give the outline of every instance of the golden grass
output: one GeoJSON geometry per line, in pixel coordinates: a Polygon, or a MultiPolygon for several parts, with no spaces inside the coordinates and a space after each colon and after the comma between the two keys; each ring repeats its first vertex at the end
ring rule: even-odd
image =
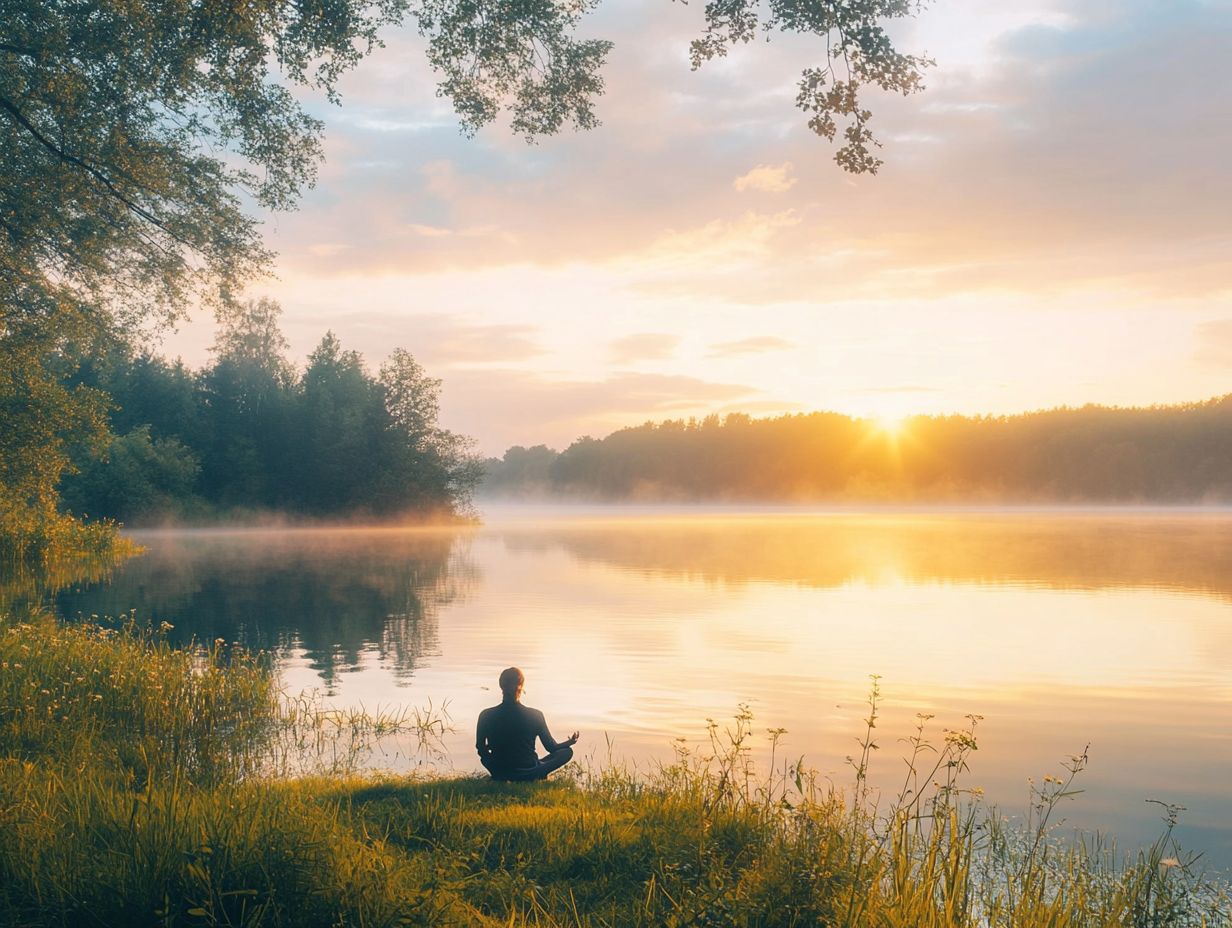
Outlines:
{"type": "MultiPolygon", "coordinates": [[[[1013,831],[961,787],[967,754],[975,745],[974,726],[929,746],[921,724],[910,759],[918,784],[880,808],[866,784],[878,692],[873,692],[867,733],[846,795],[789,762],[760,773],[750,762],[751,718],[743,711],[728,728],[713,727],[711,747],[646,774],[609,766],[545,784],[502,784],[476,778],[416,779],[353,772],[366,738],[414,721],[332,716],[280,698],[260,658],[218,645],[172,649],[156,630],[72,625],[34,616],[0,625],[0,925],[13,926],[113,925],[358,926],[838,926],[878,928],[984,928],[1229,926],[1229,898],[1218,885],[1204,881],[1171,840],[1170,823],[1157,844],[1124,861],[1104,849],[1054,842],[1047,821],[1071,783],[1051,780],[1038,792],[1029,829],[1013,831]]],[[[439,719],[420,716],[417,723],[438,734],[439,719]]]]}

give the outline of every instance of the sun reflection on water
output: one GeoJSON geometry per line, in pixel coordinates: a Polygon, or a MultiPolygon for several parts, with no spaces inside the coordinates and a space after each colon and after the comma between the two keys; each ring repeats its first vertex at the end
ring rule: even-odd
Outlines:
{"type": "Polygon", "coordinates": [[[674,737],[698,744],[708,718],[729,719],[739,704],[749,704],[760,728],[785,727],[784,748],[840,782],[862,721],[869,674],[880,673],[886,698],[879,731],[887,780],[898,775],[897,739],[908,734],[918,712],[933,713],[938,727],[958,727],[969,711],[984,715],[973,779],[997,803],[1020,807],[1027,776],[1053,773],[1057,761],[1092,743],[1084,802],[1070,811],[1071,821],[1112,829],[1130,840],[1149,837],[1156,824],[1144,798],[1165,798],[1189,806],[1188,835],[1216,859],[1232,863],[1232,810],[1219,772],[1232,768],[1232,678],[1224,657],[1232,651],[1232,517],[1082,513],[651,512],[635,518],[596,509],[579,518],[494,518],[478,532],[161,536],[143,536],[149,554],[127,565],[109,585],[61,595],[63,612],[104,613],[110,603],[176,624],[176,633],[278,649],[288,686],[328,688],[339,702],[370,706],[447,701],[458,731],[448,741],[455,770],[475,770],[472,724],[478,710],[497,701],[494,678],[511,663],[527,672],[526,702],[544,709],[557,735],[582,728],[581,754],[603,759],[611,739],[616,756],[643,763],[671,759],[674,737]]]}

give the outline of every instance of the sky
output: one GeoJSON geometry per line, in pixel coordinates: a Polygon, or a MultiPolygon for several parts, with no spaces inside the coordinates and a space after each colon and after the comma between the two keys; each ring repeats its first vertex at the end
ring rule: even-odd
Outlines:
{"type": "MultiPolygon", "coordinates": [[[[296,211],[267,218],[266,240],[279,254],[274,278],[253,283],[250,294],[279,300],[293,359],[300,364],[328,329],[375,367],[394,347],[405,347],[442,382],[441,422],[495,456],[514,444],[565,447],[574,439],[652,420],[741,411],[762,415],[825,409],[881,418],[935,413],[1006,414],[1062,405],[1190,403],[1232,390],[1232,0],[941,0],[892,31],[901,50],[934,58],[923,92],[907,97],[869,95],[885,164],[875,176],[845,174],[793,104],[799,71],[823,59],[816,40],[776,36],[691,72],[687,42],[702,30],[702,5],[656,0],[608,0],[582,24],[583,36],[613,39],[597,128],[526,143],[498,122],[467,139],[424,60],[423,43],[409,28],[388,32],[386,45],[341,82],[342,106],[308,103],[326,121],[325,164],[296,211]]],[[[195,365],[207,362],[213,324],[199,317],[165,339],[162,350],[195,365]]]]}

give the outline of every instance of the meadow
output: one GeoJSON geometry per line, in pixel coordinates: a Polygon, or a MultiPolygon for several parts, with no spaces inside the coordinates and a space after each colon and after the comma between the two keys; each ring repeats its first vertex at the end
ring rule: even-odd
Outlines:
{"type": "Polygon", "coordinates": [[[1046,926],[1220,926],[1232,924],[1229,896],[1171,840],[1176,809],[1163,808],[1160,840],[1127,856],[1098,839],[1062,841],[1054,831],[1057,807],[1077,788],[1085,758],[1074,757],[1067,775],[1038,784],[1026,823],[1014,826],[962,784],[979,721],[931,740],[926,717],[907,746],[907,774],[896,797],[881,796],[867,785],[875,755],[878,690],[874,680],[864,732],[844,789],[787,760],[754,765],[752,748],[775,750],[779,731],[759,732],[745,709],[725,724],[711,723],[709,748],[679,751],[675,762],[640,772],[609,763],[545,785],[498,784],[476,778],[398,777],[360,771],[364,753],[386,733],[417,733],[430,748],[446,723],[430,710],[381,717],[335,711],[281,694],[264,658],[222,642],[173,647],[160,628],[142,628],[134,621],[71,624],[33,611],[0,626],[0,923],[7,925],[464,926],[1046,926]]]}

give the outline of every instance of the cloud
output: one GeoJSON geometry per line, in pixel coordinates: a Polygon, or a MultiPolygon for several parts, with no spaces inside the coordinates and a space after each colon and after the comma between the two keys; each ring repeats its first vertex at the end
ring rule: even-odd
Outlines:
{"type": "Polygon", "coordinates": [[[623,364],[646,360],[662,360],[670,357],[680,341],[680,336],[664,333],[639,333],[615,340],[609,344],[609,354],[614,363],[623,364]]]}
{"type": "Polygon", "coordinates": [[[285,314],[283,325],[293,346],[313,343],[329,328],[339,333],[346,347],[358,350],[373,367],[396,347],[404,347],[431,370],[462,365],[477,365],[526,360],[543,354],[544,350],[537,340],[538,328],[530,325],[502,324],[474,324],[443,313],[341,312],[324,314],[285,314]]]}
{"type": "Polygon", "coordinates": [[[795,347],[792,343],[784,339],[773,336],[761,336],[732,341],[716,343],[710,346],[710,352],[708,356],[712,358],[726,358],[772,351],[785,350],[795,347]]]}
{"type": "Polygon", "coordinates": [[[741,413],[762,416],[777,416],[800,411],[806,408],[804,404],[770,399],[764,400],[747,400],[721,407],[715,411],[721,415],[732,413],[741,413]]]}
{"type": "Polygon", "coordinates": [[[645,285],[673,295],[755,304],[791,299],[818,302],[854,296],[925,297],[1007,290],[1033,293],[1113,286],[1140,294],[1207,294],[1223,289],[1232,273],[1224,218],[1232,211],[1232,178],[1223,164],[1232,143],[1232,100],[1221,77],[1232,13],[1225,4],[1066,2],[1027,4],[1007,13],[959,0],[954,9],[927,10],[918,23],[949,22],[926,93],[905,99],[877,98],[873,120],[886,144],[886,165],[877,177],[844,176],[828,159],[834,148],[808,131],[791,103],[790,78],[820,51],[807,41],[784,36],[769,55],[762,48],[734,49],[729,60],[690,74],[680,52],[695,24],[687,12],[638,6],[636,15],[596,20],[596,27],[618,38],[599,111],[606,125],[591,133],[561,134],[530,149],[495,126],[471,141],[459,137],[423,85],[426,73],[410,38],[365,62],[343,112],[357,106],[363,117],[331,123],[330,159],[300,218],[282,219],[274,239],[288,266],[318,274],[425,272],[532,264],[540,266],[612,262],[654,265],[665,239],[683,242],[739,226],[750,194],[789,191],[797,227],[754,256],[736,278],[721,251],[711,249],[674,273],[659,266],[645,285]],[[348,242],[352,248],[325,257],[310,250],[321,242],[348,242]],[[414,140],[385,126],[415,124],[414,140]],[[405,112],[388,86],[406,90],[405,112]],[[973,49],[957,39],[955,31],[978,38],[973,49]]]}
{"type": "Polygon", "coordinates": [[[789,176],[794,166],[790,161],[777,165],[759,165],[734,180],[732,186],[737,192],[756,191],[774,193],[784,193],[796,185],[797,179],[789,176]]]}
{"type": "Polygon", "coordinates": [[[352,246],[346,243],[328,242],[323,242],[306,246],[307,253],[313,256],[325,258],[334,256],[349,250],[352,246]]]}
{"type": "Polygon", "coordinates": [[[1203,364],[1219,367],[1232,367],[1232,318],[1205,321],[1194,328],[1194,337],[1197,344],[1194,351],[1194,359],[1203,364]]]}
{"type": "Polygon", "coordinates": [[[407,232],[427,238],[436,238],[447,237],[454,234],[453,230],[417,223],[408,223],[405,228],[407,232]]]}
{"type": "Polygon", "coordinates": [[[403,344],[449,384],[463,373],[474,381],[467,431],[531,440],[534,416],[498,395],[506,387],[526,403],[544,402],[560,441],[650,417],[792,398],[862,410],[861,387],[946,383],[946,392],[916,398],[932,408],[1006,408],[1011,393],[970,392],[1008,369],[1014,407],[1088,399],[1141,402],[1206,394],[1229,362],[1225,329],[1232,264],[1227,217],[1232,214],[1232,97],[1223,74],[1232,10],[1226,3],[1143,0],[1027,0],[1013,4],[949,0],[900,25],[905,50],[936,56],[925,93],[907,98],[869,97],[886,164],[875,178],[846,176],[830,161],[834,147],[810,134],[793,104],[795,75],[825,51],[801,36],[776,36],[771,50],[755,42],[692,74],[683,51],[703,18],[699,7],[636,0],[599,9],[586,28],[616,38],[596,131],[547,137],[531,148],[498,125],[463,139],[410,30],[390,30],[389,43],[344,80],[342,109],[322,106],[328,159],[299,213],[270,217],[268,241],[283,254],[272,296],[282,298],[294,351],[300,359],[329,326],[373,361],[403,344]],[[639,361],[706,379],[720,357],[740,358],[741,378],[755,378],[765,396],[727,400],[642,396],[607,378],[609,365],[639,361]],[[772,331],[791,343],[754,349],[748,332],[772,331]],[[1127,329],[1122,352],[1105,349],[1115,325],[1127,329]],[[1155,320],[1149,329],[1116,316],[1140,310],[1155,320]],[[649,340],[610,350],[630,331],[649,340]]]}
{"type": "Polygon", "coordinates": [[[939,387],[919,384],[903,384],[901,385],[894,385],[860,388],[852,391],[856,393],[875,394],[920,393],[930,393],[941,392],[939,387]]]}
{"type": "Polygon", "coordinates": [[[511,369],[463,370],[445,374],[442,396],[442,421],[447,427],[469,434],[482,434],[485,453],[499,454],[514,444],[528,446],[541,443],[560,448],[585,435],[603,436],[621,427],[638,424],[651,418],[675,418],[707,414],[735,403],[757,402],[760,391],[747,385],[711,381],[683,375],[620,373],[600,380],[552,379],[540,374],[511,369]]]}

